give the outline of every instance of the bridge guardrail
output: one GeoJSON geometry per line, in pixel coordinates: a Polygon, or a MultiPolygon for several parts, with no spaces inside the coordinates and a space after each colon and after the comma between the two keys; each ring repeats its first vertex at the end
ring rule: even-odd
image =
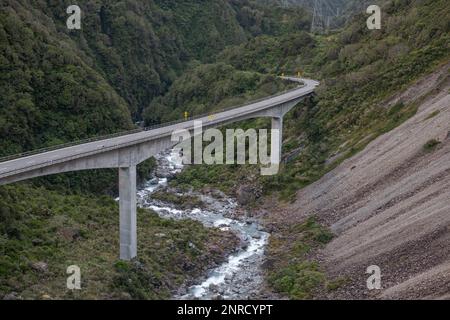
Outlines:
{"type": "Polygon", "coordinates": [[[280,92],[276,94],[264,97],[244,103],[240,105],[226,108],[198,115],[185,119],[181,119],[163,123],[147,127],[134,129],[106,135],[96,136],[89,138],[66,143],[21,153],[2,157],[0,157],[0,164],[5,162],[22,158],[42,153],[58,150],[83,144],[105,140],[142,132],[149,131],[163,127],[191,121],[212,115],[236,109],[286,94],[299,89],[299,87],[304,87],[304,84],[291,89],[280,92]]]}

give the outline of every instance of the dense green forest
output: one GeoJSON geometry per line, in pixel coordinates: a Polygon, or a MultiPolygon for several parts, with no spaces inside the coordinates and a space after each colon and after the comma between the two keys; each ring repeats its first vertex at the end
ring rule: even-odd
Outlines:
{"type": "Polygon", "coordinates": [[[301,9],[286,11],[280,8],[273,10],[252,1],[226,1],[222,0],[204,1],[137,1],[133,0],[113,1],[78,1],[82,12],[82,30],[68,30],[66,26],[66,9],[71,3],[67,1],[48,2],[21,0],[5,0],[0,8],[0,89],[2,93],[0,104],[0,130],[2,137],[9,137],[0,141],[0,156],[93,136],[132,128],[134,122],[142,119],[142,109],[148,108],[153,99],[165,93],[177,77],[196,63],[212,61],[215,55],[228,46],[243,43],[254,36],[262,34],[280,35],[305,29],[309,22],[309,15],[301,9]]]}
{"type": "Polygon", "coordinates": [[[178,119],[185,112],[192,116],[219,110],[230,107],[237,106],[245,102],[272,95],[296,85],[280,79],[273,75],[260,73],[252,71],[243,71],[237,70],[229,64],[221,63],[215,64],[202,64],[188,71],[174,82],[168,92],[164,96],[154,99],[148,107],[144,110],[143,117],[147,125],[178,119]]]}

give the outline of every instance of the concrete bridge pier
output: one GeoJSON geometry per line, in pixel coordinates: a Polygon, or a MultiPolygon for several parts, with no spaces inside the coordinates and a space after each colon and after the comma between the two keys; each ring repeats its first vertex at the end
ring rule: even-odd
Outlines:
{"type": "Polygon", "coordinates": [[[282,150],[283,130],[283,116],[279,117],[272,117],[272,130],[278,130],[278,137],[274,136],[272,136],[272,140],[274,138],[278,139],[278,144],[274,143],[276,141],[272,141],[272,147],[273,145],[271,152],[277,152],[274,154],[278,156],[274,159],[279,165],[281,162],[282,154],[282,150]]]}
{"type": "Polygon", "coordinates": [[[120,260],[130,260],[137,256],[137,217],[136,213],[137,209],[136,188],[136,165],[131,165],[133,166],[119,168],[119,193],[120,201],[119,199],[120,213],[120,260]]]}

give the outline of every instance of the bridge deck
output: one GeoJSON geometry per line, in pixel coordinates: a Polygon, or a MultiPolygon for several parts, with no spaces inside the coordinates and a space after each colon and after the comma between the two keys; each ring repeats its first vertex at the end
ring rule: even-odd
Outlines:
{"type": "MultiPolygon", "coordinates": [[[[48,164],[60,163],[70,159],[74,159],[89,155],[100,153],[133,145],[158,138],[164,136],[170,135],[176,130],[186,129],[191,130],[194,126],[194,119],[166,126],[153,129],[106,139],[62,148],[31,155],[0,163],[0,179],[21,172],[38,168],[48,164]]],[[[232,120],[294,100],[312,93],[319,82],[309,79],[285,78],[289,80],[299,82],[303,82],[304,86],[299,87],[282,94],[278,95],[240,107],[217,113],[212,117],[206,116],[195,119],[195,121],[200,121],[209,126],[219,126],[232,120]]]]}

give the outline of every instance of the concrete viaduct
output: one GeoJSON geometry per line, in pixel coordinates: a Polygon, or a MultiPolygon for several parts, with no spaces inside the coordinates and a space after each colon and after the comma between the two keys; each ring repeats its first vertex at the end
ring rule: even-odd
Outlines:
{"type": "MultiPolygon", "coordinates": [[[[190,120],[157,128],[67,147],[20,157],[0,163],[0,186],[32,178],[62,173],[85,170],[111,168],[119,168],[120,244],[120,259],[129,260],[137,256],[136,179],[136,166],[142,162],[177,144],[171,141],[172,133],[177,130],[185,129],[190,131],[194,129],[194,120],[190,120]]],[[[282,139],[283,117],[289,111],[305,97],[312,94],[319,83],[313,80],[285,77],[285,79],[303,83],[302,85],[287,92],[266,98],[250,104],[214,114],[214,117],[207,116],[194,119],[203,123],[203,128],[218,127],[231,123],[259,117],[268,117],[272,119],[272,129],[280,129],[280,140],[282,139]]]]}

